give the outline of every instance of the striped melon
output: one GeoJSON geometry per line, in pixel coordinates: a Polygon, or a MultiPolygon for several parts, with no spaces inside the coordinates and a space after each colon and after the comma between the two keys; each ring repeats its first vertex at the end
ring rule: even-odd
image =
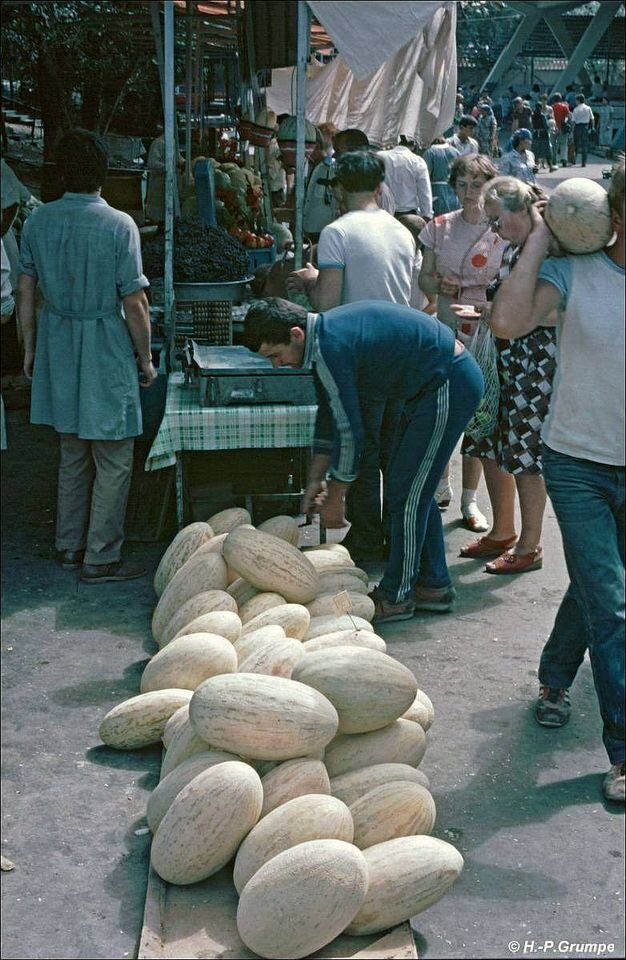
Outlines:
{"type": "MultiPolygon", "coordinates": [[[[360,593],[353,593],[347,592],[351,603],[351,614],[362,618],[371,622],[375,612],[375,608],[373,600],[367,595],[360,593]]],[[[311,617],[327,616],[336,615],[335,598],[336,594],[332,593],[320,594],[317,598],[306,605],[311,617]]]]}
{"type": "Polygon", "coordinates": [[[236,508],[228,508],[213,515],[207,521],[216,535],[229,532],[242,524],[251,525],[251,517],[249,512],[244,508],[234,507],[236,508]]]}
{"type": "Polygon", "coordinates": [[[158,641],[159,647],[163,648],[188,624],[193,620],[206,614],[216,612],[226,612],[235,613],[235,602],[224,590],[207,590],[196,594],[180,606],[161,630],[158,641]]]}
{"type": "Polygon", "coordinates": [[[315,569],[319,575],[334,573],[343,573],[348,569],[352,570],[356,569],[352,560],[347,556],[333,553],[329,551],[312,550],[308,550],[303,554],[309,562],[315,569]]]}
{"type": "Polygon", "coordinates": [[[187,702],[174,712],[165,724],[161,740],[166,750],[176,733],[189,719],[189,706],[187,702]]]}
{"type": "Polygon", "coordinates": [[[225,752],[213,751],[208,751],[193,755],[182,762],[163,779],[157,785],[149,796],[146,811],[146,820],[153,835],[174,799],[183,788],[202,771],[223,762],[241,760],[236,755],[225,752]]]}
{"type": "Polygon", "coordinates": [[[223,547],[223,544],[228,534],[225,533],[214,536],[209,540],[204,543],[194,552],[193,557],[207,553],[217,553],[221,555],[223,547]]]}
{"type": "Polygon", "coordinates": [[[209,524],[202,522],[197,522],[189,525],[180,530],[162,556],[154,576],[154,587],[156,594],[160,597],[167,584],[174,575],[203,543],[207,542],[215,535],[209,524]]]}
{"type": "Polygon", "coordinates": [[[406,781],[393,781],[376,787],[364,794],[349,806],[354,820],[354,844],[363,849],[396,837],[420,834],[430,834],[434,826],[436,815],[435,803],[429,791],[419,784],[406,781]]]}
{"type": "Polygon", "coordinates": [[[184,689],[167,689],[137,695],[117,705],[104,716],[99,728],[99,734],[103,744],[116,749],[135,749],[159,743],[162,737],[166,723],[175,711],[190,701],[192,695],[191,691],[184,689]]]}
{"type": "Polygon", "coordinates": [[[374,629],[370,622],[358,616],[349,615],[335,616],[323,616],[311,618],[308,631],[302,640],[308,641],[317,637],[340,631],[357,629],[360,630],[366,630],[373,633],[374,629]]]}
{"type": "Polygon", "coordinates": [[[306,653],[318,650],[342,646],[348,646],[365,647],[385,652],[387,648],[385,641],[380,637],[368,630],[355,630],[351,629],[325,634],[303,642],[306,653]]]}
{"type": "Polygon", "coordinates": [[[225,562],[219,554],[210,554],[197,557],[192,556],[177,572],[168,583],[157,604],[152,619],[152,632],[155,639],[159,643],[164,628],[187,600],[200,593],[210,590],[225,590],[227,583],[227,575],[225,562]]]}
{"type": "Polygon", "coordinates": [[[378,786],[399,781],[406,781],[419,784],[429,790],[429,779],[422,771],[408,765],[400,763],[381,763],[375,765],[364,767],[336,777],[330,782],[331,793],[349,806],[366,793],[378,786]]]}
{"type": "Polygon", "coordinates": [[[286,639],[286,635],[284,629],[278,625],[270,625],[241,636],[234,645],[235,652],[237,653],[239,665],[248,657],[269,643],[286,639]]]}
{"type": "Polygon", "coordinates": [[[416,695],[414,702],[404,716],[409,719],[419,723],[426,732],[427,732],[434,721],[434,708],[431,700],[422,690],[418,689],[416,695]]]}
{"type": "Polygon", "coordinates": [[[141,693],[174,687],[193,690],[202,682],[210,677],[218,674],[236,672],[238,664],[237,655],[231,642],[220,636],[208,633],[196,633],[185,635],[173,640],[150,660],[142,674],[140,687],[141,693]]]}
{"type": "Polygon", "coordinates": [[[307,609],[302,605],[294,603],[285,603],[262,612],[242,626],[242,636],[255,631],[269,625],[280,625],[284,630],[286,635],[300,640],[305,636],[310,624],[310,615],[307,609]]]}
{"type": "Polygon", "coordinates": [[[361,577],[357,576],[352,572],[352,568],[346,570],[336,573],[322,573],[319,578],[319,595],[331,594],[333,595],[341,591],[346,590],[350,593],[368,594],[368,583],[363,581],[361,577]]]}
{"type": "Polygon", "coordinates": [[[306,653],[293,670],[293,679],[313,687],[323,693],[334,705],[339,717],[339,733],[358,734],[383,728],[401,716],[414,700],[417,683],[411,671],[390,656],[377,650],[347,646],[341,646],[328,650],[320,650],[306,653]]]}
{"type": "MultiPolygon", "coordinates": [[[[337,711],[324,696],[312,688],[288,679],[254,674],[237,673],[212,677],[200,685],[193,695],[190,705],[190,720],[198,735],[217,748],[255,759],[285,760],[301,756],[326,746],[335,735],[338,725],[337,711]]],[[[410,723],[411,728],[421,729],[417,725],[410,723]]]]}
{"type": "Polygon", "coordinates": [[[268,519],[259,525],[258,529],[263,532],[270,534],[284,540],[292,545],[297,547],[299,542],[299,535],[300,531],[296,520],[292,517],[283,515],[279,515],[268,519]]]}
{"type": "Polygon", "coordinates": [[[410,919],[438,901],[450,888],[462,872],[464,863],[462,855],[450,843],[425,835],[393,839],[370,847],[363,852],[368,868],[369,881],[367,895],[361,908],[348,927],[346,933],[359,936],[378,933],[410,919]]]}
{"type": "Polygon", "coordinates": [[[304,757],[286,761],[276,766],[262,777],[264,796],[261,818],[265,817],[268,813],[285,803],[297,797],[309,794],[330,794],[330,783],[324,763],[319,760],[304,757]]]}
{"type": "Polygon", "coordinates": [[[365,899],[368,881],[366,861],[362,853],[353,845],[341,840],[326,839],[308,841],[286,850],[266,862],[247,883],[241,894],[237,911],[237,927],[242,940],[255,953],[262,957],[297,959],[310,956],[341,933],[357,914],[365,899]]]}
{"type": "Polygon", "coordinates": [[[405,763],[416,768],[426,752],[427,738],[420,725],[408,720],[399,719],[381,729],[359,734],[338,736],[326,747],[325,762],[329,775],[332,779],[342,774],[380,763],[405,763]]]}
{"type": "Polygon", "coordinates": [[[307,795],[290,800],[273,811],[257,823],[241,844],[235,859],[233,874],[233,881],[239,895],[255,873],[271,858],[298,844],[317,839],[336,839],[352,843],[354,832],[353,820],[348,807],[336,798],[323,795],[307,795]]]}
{"type": "Polygon", "coordinates": [[[188,717],[186,721],[180,725],[171,738],[161,765],[160,778],[163,779],[182,762],[193,755],[209,751],[213,748],[197,733],[188,717]]]}
{"type": "Polygon", "coordinates": [[[212,766],[199,774],[184,787],[174,799],[158,827],[152,843],[151,864],[158,875],[167,882],[186,885],[205,879],[219,870],[232,858],[243,839],[257,822],[262,807],[262,788],[260,778],[249,765],[236,761],[229,761],[212,766]]]}
{"type": "Polygon", "coordinates": [[[324,551],[332,553],[337,556],[339,556],[352,560],[349,550],[341,543],[330,543],[325,543],[316,545],[308,548],[306,552],[315,552],[324,551]]]}
{"type": "Polygon", "coordinates": [[[178,631],[176,638],[183,635],[193,633],[212,633],[225,638],[233,643],[239,638],[241,631],[241,621],[237,613],[229,610],[214,610],[208,613],[197,616],[178,631]]]}
{"type": "Polygon", "coordinates": [[[251,673],[290,678],[293,672],[294,668],[304,655],[303,645],[300,641],[290,638],[282,638],[272,641],[266,641],[260,645],[239,664],[239,671],[243,673],[251,673]]]}
{"type": "Polygon", "coordinates": [[[237,604],[238,608],[242,607],[249,600],[260,592],[259,590],[243,578],[239,577],[227,586],[227,591],[237,604]]]}
{"type": "Polygon", "coordinates": [[[257,616],[266,611],[286,603],[285,598],[279,594],[270,592],[262,592],[257,594],[241,606],[239,608],[239,614],[243,625],[257,616]]]}
{"type": "Polygon", "coordinates": [[[223,550],[223,555],[228,565],[260,590],[271,592],[279,592],[289,603],[307,603],[318,594],[318,577],[316,571],[304,555],[295,547],[278,538],[259,531],[238,528],[232,531],[226,539],[223,550]]]}

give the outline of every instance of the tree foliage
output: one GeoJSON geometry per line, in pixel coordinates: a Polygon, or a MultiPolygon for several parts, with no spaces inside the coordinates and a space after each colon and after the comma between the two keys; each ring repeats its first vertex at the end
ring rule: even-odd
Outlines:
{"type": "Polygon", "coordinates": [[[486,71],[492,66],[500,52],[509,41],[521,17],[507,6],[505,2],[490,2],[490,0],[462,0],[457,5],[457,45],[459,58],[468,60],[478,67],[483,67],[486,71]]]}

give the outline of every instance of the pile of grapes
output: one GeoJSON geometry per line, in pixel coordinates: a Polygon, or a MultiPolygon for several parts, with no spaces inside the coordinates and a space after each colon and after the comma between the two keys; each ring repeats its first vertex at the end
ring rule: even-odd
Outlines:
{"type": "MultiPolygon", "coordinates": [[[[240,242],[229,235],[224,229],[207,227],[199,217],[176,220],[174,230],[174,249],[173,262],[174,282],[230,282],[240,280],[248,275],[248,254],[240,242]]],[[[143,243],[142,252],[144,272],[151,280],[164,276],[164,237],[161,233],[143,243]]]]}

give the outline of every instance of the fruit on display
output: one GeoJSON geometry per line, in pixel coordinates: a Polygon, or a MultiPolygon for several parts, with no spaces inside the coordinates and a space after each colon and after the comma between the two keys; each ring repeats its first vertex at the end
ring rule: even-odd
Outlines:
{"type": "MultiPolygon", "coordinates": [[[[199,217],[186,217],[175,220],[174,229],[173,262],[174,283],[232,282],[244,279],[249,274],[247,250],[222,227],[208,227],[199,217]]],[[[163,277],[164,271],[164,234],[158,234],[142,243],[142,260],[145,274],[152,280],[163,277]]]]}

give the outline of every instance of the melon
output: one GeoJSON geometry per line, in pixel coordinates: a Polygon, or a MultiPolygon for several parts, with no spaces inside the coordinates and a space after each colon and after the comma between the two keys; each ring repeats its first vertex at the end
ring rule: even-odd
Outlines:
{"type": "Polygon", "coordinates": [[[270,592],[260,592],[245,603],[239,607],[239,615],[243,625],[266,611],[286,603],[285,598],[279,594],[270,592]]]}
{"type": "Polygon", "coordinates": [[[217,553],[221,555],[223,547],[223,544],[228,534],[225,533],[214,536],[209,540],[200,545],[193,555],[196,556],[208,553],[217,553]]]}
{"type": "Polygon", "coordinates": [[[335,616],[331,615],[311,618],[308,630],[303,640],[307,641],[326,634],[347,630],[367,630],[373,633],[374,629],[370,622],[358,616],[348,615],[335,616]]]}
{"type": "Polygon", "coordinates": [[[370,847],[363,854],[368,867],[369,884],[365,901],[347,929],[348,934],[360,936],[381,932],[408,920],[438,901],[450,888],[462,872],[464,863],[462,855],[450,843],[425,835],[393,839],[370,847]]]}
{"type": "Polygon", "coordinates": [[[196,557],[192,556],[175,574],[168,583],[157,604],[152,619],[152,634],[158,643],[163,629],[182,605],[194,596],[208,590],[225,590],[227,583],[226,564],[220,554],[209,554],[196,557]]]}
{"type": "Polygon", "coordinates": [[[238,667],[237,655],[231,642],[217,635],[206,633],[196,633],[182,636],[173,640],[150,660],[142,674],[140,688],[142,693],[161,689],[176,688],[195,690],[200,683],[212,676],[225,673],[235,673],[238,667]]]}
{"type": "Polygon", "coordinates": [[[350,630],[337,631],[319,636],[302,642],[306,652],[342,646],[348,646],[365,647],[385,652],[387,648],[385,641],[369,630],[350,630]]]}
{"type": "Polygon", "coordinates": [[[233,643],[240,637],[242,624],[238,614],[229,610],[214,610],[208,613],[202,614],[196,617],[179,630],[174,639],[185,634],[196,633],[211,633],[223,637],[233,643]]]}
{"type": "Polygon", "coordinates": [[[284,603],[260,613],[242,626],[242,637],[266,626],[277,625],[282,627],[286,635],[301,640],[305,635],[309,628],[311,617],[305,606],[294,603],[284,603]]]}
{"type": "Polygon", "coordinates": [[[243,578],[239,577],[227,586],[227,593],[234,599],[239,609],[250,599],[260,592],[259,590],[243,578]]]}
{"type": "Polygon", "coordinates": [[[189,703],[192,693],[186,689],[166,689],[137,695],[117,705],[104,716],[99,728],[99,734],[103,744],[116,749],[135,749],[159,743],[162,737],[166,723],[180,707],[189,703]]]}
{"type": "Polygon", "coordinates": [[[161,765],[160,778],[163,779],[181,763],[191,756],[211,750],[211,746],[198,734],[188,718],[178,726],[171,738],[161,765]]]}
{"type": "Polygon", "coordinates": [[[298,547],[300,530],[296,520],[293,517],[281,515],[270,518],[259,525],[258,530],[277,537],[284,540],[294,546],[298,547]]]}
{"type": "Polygon", "coordinates": [[[354,918],[365,900],[368,882],[367,866],[363,854],[353,845],[341,840],[319,839],[305,842],[284,851],[266,862],[248,882],[242,891],[237,910],[237,927],[243,943],[261,957],[298,959],[311,955],[337,937],[354,918]]]}
{"type": "Polygon", "coordinates": [[[406,781],[419,784],[429,790],[429,779],[422,771],[408,765],[400,763],[381,763],[355,770],[335,777],[330,783],[331,794],[337,797],[349,806],[365,794],[376,787],[385,784],[400,781],[406,781]]]}
{"type": "Polygon", "coordinates": [[[359,734],[385,727],[404,713],[414,700],[417,687],[417,683],[411,671],[390,656],[377,650],[347,646],[341,646],[332,649],[307,652],[293,670],[293,679],[313,687],[325,695],[336,708],[339,718],[339,733],[359,734]]]}
{"type": "Polygon", "coordinates": [[[207,589],[191,597],[180,606],[162,628],[157,639],[158,646],[163,649],[180,631],[196,618],[216,611],[236,613],[236,603],[223,589],[207,589]]]}
{"type": "Polygon", "coordinates": [[[239,671],[243,673],[251,673],[290,678],[293,672],[294,668],[303,657],[305,653],[301,642],[291,638],[280,638],[273,641],[266,641],[260,645],[239,664],[239,671]]]}
{"type": "Polygon", "coordinates": [[[346,569],[355,570],[355,565],[348,555],[344,555],[322,550],[308,550],[303,554],[319,575],[333,573],[344,573],[346,569]]]}
{"type": "Polygon", "coordinates": [[[319,577],[319,595],[322,596],[326,594],[335,594],[346,589],[349,593],[358,593],[366,595],[369,589],[368,583],[363,581],[360,577],[355,575],[351,569],[346,568],[344,571],[333,573],[322,573],[319,577]]]}
{"type": "MultiPolygon", "coordinates": [[[[338,726],[338,717],[335,709],[328,699],[313,688],[289,679],[253,674],[237,673],[212,677],[201,684],[193,694],[190,704],[190,720],[197,734],[215,747],[255,759],[284,760],[302,756],[326,746],[335,736],[338,726]]],[[[416,724],[409,725],[421,730],[416,724]]]]}
{"type": "MultiPolygon", "coordinates": [[[[348,592],[347,590],[351,605],[351,615],[358,616],[371,622],[375,612],[375,606],[373,600],[365,594],[361,593],[348,592]]],[[[327,594],[320,594],[317,598],[306,605],[311,617],[327,616],[336,615],[335,599],[336,593],[329,593],[327,594]]]]}
{"type": "Polygon", "coordinates": [[[324,760],[331,779],[360,768],[381,763],[404,763],[414,767],[419,765],[426,751],[427,737],[420,725],[408,720],[399,719],[381,729],[359,734],[338,736],[326,747],[324,760]]]}
{"type": "Polygon", "coordinates": [[[244,635],[239,638],[234,645],[235,650],[237,654],[240,665],[245,659],[268,643],[286,639],[286,635],[284,629],[278,625],[269,625],[244,635]]]}
{"type": "Polygon", "coordinates": [[[255,873],[271,858],[298,844],[317,839],[336,839],[352,843],[354,832],[352,815],[345,804],[333,797],[325,795],[307,795],[290,800],[261,819],[244,840],[236,855],[233,874],[233,881],[239,895],[255,873]]]}
{"type": "Polygon", "coordinates": [[[187,702],[172,714],[166,723],[163,732],[161,741],[166,750],[176,733],[189,719],[189,707],[187,702]]]}
{"type": "Polygon", "coordinates": [[[363,849],[396,837],[420,834],[430,834],[434,826],[436,813],[434,801],[429,791],[422,785],[408,781],[395,781],[376,786],[349,805],[354,821],[354,844],[363,849]]]}
{"type": "Polygon", "coordinates": [[[227,752],[208,751],[190,756],[162,779],[149,796],[146,811],[146,820],[153,835],[174,799],[183,788],[200,773],[209,768],[223,762],[241,760],[235,755],[227,752]]]}
{"type": "Polygon", "coordinates": [[[610,208],[607,193],[601,185],[590,179],[574,177],[564,181],[557,185],[549,198],[544,211],[544,219],[564,250],[576,254],[588,254],[598,251],[607,245],[613,234],[610,208]]]}
{"type": "Polygon", "coordinates": [[[244,508],[235,507],[220,511],[209,518],[208,523],[216,535],[229,532],[242,524],[251,525],[251,517],[249,512],[244,508]]]}
{"type": "Polygon", "coordinates": [[[318,576],[316,570],[306,557],[295,547],[276,537],[256,530],[237,528],[231,532],[224,543],[223,556],[229,566],[238,572],[241,576],[260,590],[280,593],[290,603],[307,603],[318,594],[318,576]]]}
{"type": "Polygon", "coordinates": [[[197,522],[189,525],[180,530],[162,556],[154,576],[154,587],[156,594],[160,597],[167,584],[177,571],[193,554],[199,546],[208,541],[215,535],[209,524],[202,522],[197,522]]]}
{"type": "Polygon", "coordinates": [[[319,760],[307,758],[297,758],[279,764],[262,777],[264,796],[261,818],[265,817],[269,812],[296,797],[309,794],[330,794],[330,781],[324,763],[319,760]]]}
{"type": "Polygon", "coordinates": [[[197,775],[177,794],[156,830],[151,849],[151,864],[156,873],[166,882],[185,885],[203,880],[217,872],[234,856],[242,840],[257,822],[262,806],[262,785],[257,773],[248,765],[238,761],[229,761],[212,766],[197,775]]]}
{"type": "Polygon", "coordinates": [[[418,689],[413,703],[403,715],[404,718],[419,723],[425,731],[428,731],[434,720],[434,710],[433,705],[430,699],[422,690],[418,689]]]}

